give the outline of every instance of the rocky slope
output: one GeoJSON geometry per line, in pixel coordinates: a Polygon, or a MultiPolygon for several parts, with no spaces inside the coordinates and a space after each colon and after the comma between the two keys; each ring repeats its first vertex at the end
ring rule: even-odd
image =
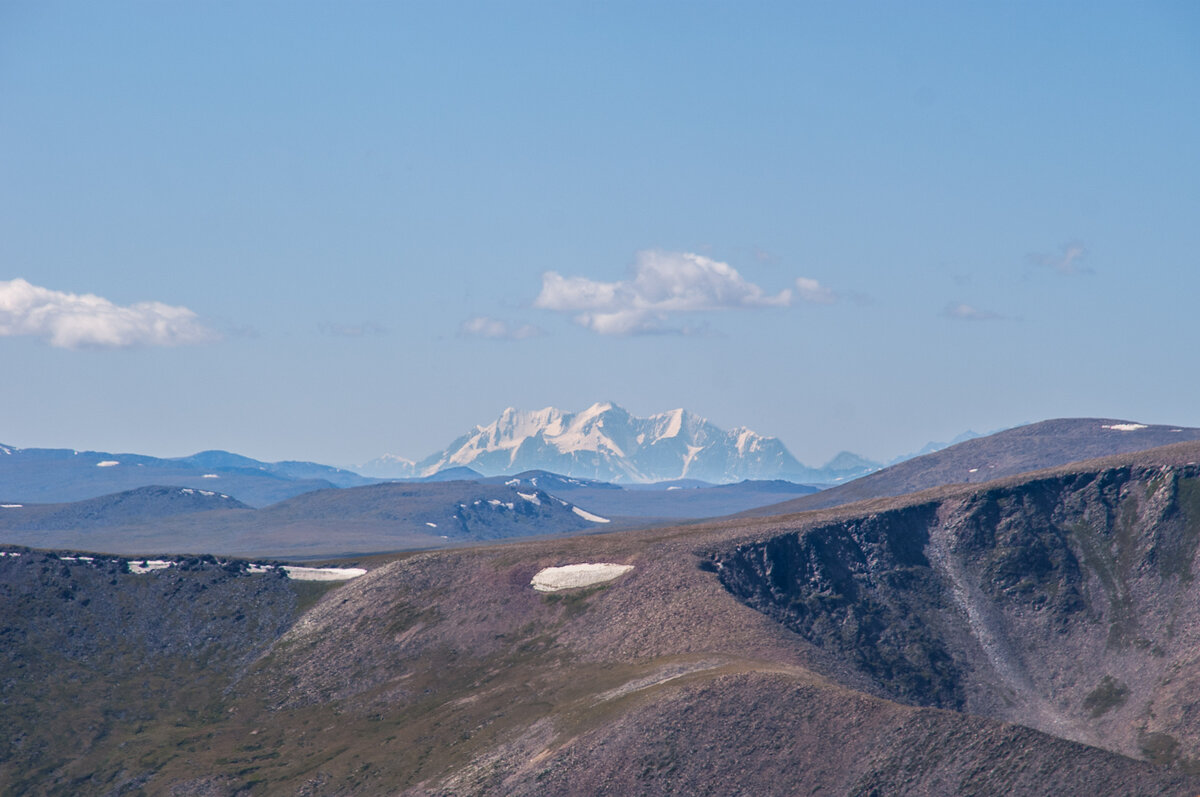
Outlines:
{"type": "Polygon", "coordinates": [[[1192,704],[1200,684],[1200,594],[1196,585],[1200,536],[1200,472],[1194,448],[1184,445],[1185,462],[1116,465],[1093,471],[1069,471],[905,505],[747,544],[713,558],[723,584],[739,598],[845,662],[878,693],[912,704],[942,707],[1001,719],[1150,760],[1177,761],[1200,772],[1200,714],[1192,704]]]}

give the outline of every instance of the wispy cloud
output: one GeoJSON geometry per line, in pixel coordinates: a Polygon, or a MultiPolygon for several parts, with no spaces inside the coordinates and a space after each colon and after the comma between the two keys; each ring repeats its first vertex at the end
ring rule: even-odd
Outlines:
{"type": "Polygon", "coordinates": [[[106,299],[92,294],[71,294],[34,285],[23,279],[0,281],[0,336],[31,336],[44,338],[53,346],[65,348],[121,348],[141,345],[164,346],[200,343],[218,339],[218,335],[199,321],[197,315],[188,308],[155,302],[141,302],[127,306],[117,305],[106,299]]]}
{"type": "Polygon", "coordinates": [[[1036,253],[1029,256],[1031,261],[1040,265],[1052,268],[1060,274],[1071,276],[1081,274],[1092,273],[1092,269],[1082,265],[1082,261],[1086,258],[1088,251],[1085,245],[1077,240],[1062,245],[1056,254],[1042,254],[1036,253]]]}
{"type": "Polygon", "coordinates": [[[539,336],[544,333],[541,329],[533,325],[527,324],[518,324],[487,316],[475,316],[461,323],[459,330],[460,337],[479,337],[500,340],[521,340],[539,336]]]}
{"type": "Polygon", "coordinates": [[[795,280],[797,296],[807,302],[823,304],[833,304],[838,296],[831,290],[823,286],[816,280],[804,277],[800,277],[795,280]]]}
{"type": "Polygon", "coordinates": [[[357,324],[322,323],[318,325],[320,332],[328,336],[358,338],[369,336],[385,335],[389,332],[384,326],[374,322],[365,322],[357,324]]]}
{"type": "Polygon", "coordinates": [[[773,295],[745,279],[730,265],[695,253],[648,250],[638,253],[630,279],[604,283],[584,277],[565,277],[554,271],[544,273],[541,292],[533,303],[535,307],[571,314],[575,322],[599,334],[628,335],[687,331],[663,327],[668,319],[676,314],[733,309],[752,309],[791,306],[794,294],[807,301],[831,302],[833,295],[813,280],[798,279],[796,295],[790,288],[773,295]]]}
{"type": "Polygon", "coordinates": [[[1001,320],[1005,317],[992,311],[980,309],[965,303],[951,302],[944,309],[942,313],[943,317],[961,320],[976,321],[1001,320]]]}

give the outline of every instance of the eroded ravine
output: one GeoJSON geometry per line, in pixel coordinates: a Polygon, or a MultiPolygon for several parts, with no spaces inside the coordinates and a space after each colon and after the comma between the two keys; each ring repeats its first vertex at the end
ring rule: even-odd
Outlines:
{"type": "Polygon", "coordinates": [[[816,646],[841,658],[882,694],[907,703],[953,709],[1001,719],[1150,760],[1194,766],[1200,758],[1200,716],[1180,705],[1185,685],[1200,685],[1200,590],[1194,577],[1200,529],[1200,469],[1192,467],[1129,467],[1040,478],[780,535],[720,552],[714,557],[722,584],[744,602],[787,626],[816,646]]]}

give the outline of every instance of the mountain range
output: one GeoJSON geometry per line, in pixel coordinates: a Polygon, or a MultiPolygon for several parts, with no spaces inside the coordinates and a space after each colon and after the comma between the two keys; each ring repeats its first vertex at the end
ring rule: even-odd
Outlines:
{"type": "Polygon", "coordinates": [[[77,501],[152,485],[185,487],[230,495],[251,506],[263,506],[318,489],[361,486],[379,482],[344,469],[309,462],[289,461],[270,463],[224,451],[206,451],[180,458],[161,458],[139,454],[41,448],[21,448],[0,444],[0,501],[26,503],[57,503],[77,501]]]}
{"type": "Polygon", "coordinates": [[[452,442],[447,448],[416,462],[389,454],[358,467],[359,473],[382,478],[408,478],[429,476],[451,467],[468,467],[488,476],[540,469],[568,476],[617,483],[640,483],[684,479],[721,483],[749,480],[784,480],[803,483],[842,483],[883,467],[849,451],[840,453],[820,469],[802,465],[777,438],[761,435],[743,426],[724,431],[704,418],[681,408],[641,418],[608,401],[572,414],[550,406],[536,411],[505,409],[495,421],[475,428],[452,442]]]}
{"type": "MultiPolygon", "coordinates": [[[[0,699],[0,793],[183,794],[493,795],[666,794],[1187,795],[1200,793],[1200,663],[1195,654],[1200,633],[1200,442],[1193,441],[989,481],[948,485],[915,494],[806,513],[347,560],[368,573],[343,584],[310,584],[201,555],[149,573],[118,557],[0,548],[0,699]],[[538,581],[568,566],[616,571],[598,583],[544,592],[538,581]]],[[[291,506],[337,520],[344,490],[291,506]]],[[[1006,442],[1046,450],[1054,444],[1045,434],[1006,442]]],[[[1087,439],[1120,441],[1102,429],[1087,439]]]]}

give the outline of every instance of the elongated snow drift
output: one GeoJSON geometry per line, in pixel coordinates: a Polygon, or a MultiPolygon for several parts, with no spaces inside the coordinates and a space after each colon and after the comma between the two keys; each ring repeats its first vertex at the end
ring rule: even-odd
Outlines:
{"type": "Polygon", "coordinates": [[[544,568],[535,575],[530,583],[535,590],[545,592],[584,587],[612,580],[633,569],[633,565],[625,565],[609,563],[582,563],[564,566],[544,568]]]}

